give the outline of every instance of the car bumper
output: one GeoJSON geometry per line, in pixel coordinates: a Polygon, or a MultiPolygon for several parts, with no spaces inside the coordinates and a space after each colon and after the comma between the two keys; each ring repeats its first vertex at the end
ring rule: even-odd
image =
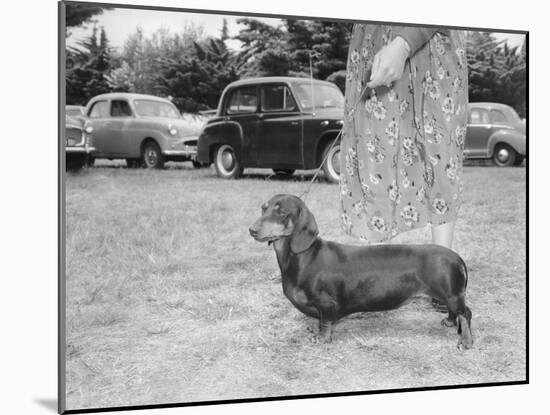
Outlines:
{"type": "Polygon", "coordinates": [[[66,146],[65,149],[66,154],[90,154],[95,151],[95,148],[93,147],[72,146],[66,146]]]}
{"type": "Polygon", "coordinates": [[[162,151],[162,155],[169,157],[178,157],[183,158],[196,159],[197,154],[197,150],[196,147],[186,146],[184,148],[180,149],[167,149],[162,151]]]}

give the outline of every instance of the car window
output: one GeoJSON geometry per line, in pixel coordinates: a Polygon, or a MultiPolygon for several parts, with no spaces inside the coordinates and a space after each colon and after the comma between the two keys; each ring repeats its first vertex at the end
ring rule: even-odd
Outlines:
{"type": "Polygon", "coordinates": [[[288,87],[283,85],[269,85],[261,87],[261,107],[262,111],[292,111],[296,108],[296,104],[288,87]]]}
{"type": "Polygon", "coordinates": [[[503,112],[502,111],[493,109],[492,111],[491,109],[491,120],[493,124],[507,124],[507,120],[503,112]]]}
{"type": "Polygon", "coordinates": [[[132,116],[132,111],[128,102],[124,100],[113,100],[111,103],[111,113],[110,113],[112,117],[127,117],[132,116]]]}
{"type": "Polygon", "coordinates": [[[153,117],[176,118],[181,118],[181,117],[177,109],[172,103],[160,101],[152,100],[141,99],[133,101],[136,112],[139,116],[146,117],[153,117]]]}
{"type": "Polygon", "coordinates": [[[227,111],[228,114],[239,113],[249,113],[256,112],[258,103],[257,98],[256,86],[241,88],[234,90],[231,94],[228,102],[227,111]]]}
{"type": "Polygon", "coordinates": [[[109,112],[108,109],[108,102],[106,101],[97,101],[97,102],[93,104],[92,108],[90,109],[89,116],[91,118],[99,118],[108,117],[109,112]]]}
{"type": "Polygon", "coordinates": [[[344,108],[344,96],[337,86],[333,84],[323,84],[300,81],[294,84],[294,90],[303,110],[308,111],[317,108],[344,108]]]}
{"type": "Polygon", "coordinates": [[[489,118],[488,111],[485,109],[478,108],[474,108],[470,110],[469,122],[472,124],[489,124],[489,118]]]}

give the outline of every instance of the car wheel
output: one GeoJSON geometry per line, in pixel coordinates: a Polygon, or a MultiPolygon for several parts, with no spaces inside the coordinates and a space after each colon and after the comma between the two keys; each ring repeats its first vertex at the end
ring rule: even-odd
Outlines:
{"type": "Polygon", "coordinates": [[[290,177],[294,174],[295,170],[296,169],[273,169],[273,172],[277,175],[286,177],[290,177]]]}
{"type": "Polygon", "coordinates": [[[328,181],[335,183],[339,183],[340,173],[340,142],[332,145],[331,141],[326,147],[323,152],[323,160],[325,160],[323,167],[324,174],[328,181]]]}
{"type": "Polygon", "coordinates": [[[218,147],[215,152],[214,159],[214,163],[216,172],[218,176],[224,178],[229,179],[233,179],[237,178],[241,176],[243,171],[243,167],[239,161],[233,147],[227,144],[225,144],[218,147]]]}
{"type": "Polygon", "coordinates": [[[525,158],[525,156],[522,156],[518,154],[515,161],[514,166],[521,166],[525,158]]]}
{"type": "Polygon", "coordinates": [[[162,168],[164,165],[164,159],[159,147],[155,142],[149,142],[144,145],[142,157],[145,167],[150,168],[162,168]]]}
{"type": "Polygon", "coordinates": [[[86,158],[84,157],[76,157],[66,158],[66,171],[77,171],[83,168],[86,164],[86,158]]]}
{"type": "Polygon", "coordinates": [[[132,158],[128,158],[126,159],[127,167],[130,168],[138,168],[142,166],[142,161],[139,159],[132,158]]]}
{"type": "Polygon", "coordinates": [[[506,167],[514,165],[517,155],[516,151],[510,146],[506,144],[498,144],[495,148],[493,156],[493,161],[495,165],[502,167],[506,167]]]}

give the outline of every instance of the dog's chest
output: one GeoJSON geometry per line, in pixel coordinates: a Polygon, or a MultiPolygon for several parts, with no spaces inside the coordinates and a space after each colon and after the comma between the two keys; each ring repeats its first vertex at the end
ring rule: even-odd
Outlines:
{"type": "Polygon", "coordinates": [[[289,300],[298,310],[307,315],[313,317],[318,317],[318,311],[316,307],[311,303],[305,291],[297,286],[290,284],[285,284],[283,281],[283,290],[285,295],[289,300]]]}

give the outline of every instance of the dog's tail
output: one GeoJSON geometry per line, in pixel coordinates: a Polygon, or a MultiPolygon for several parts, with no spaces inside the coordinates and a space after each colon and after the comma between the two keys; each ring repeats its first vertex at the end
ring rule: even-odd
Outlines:
{"type": "Polygon", "coordinates": [[[468,270],[466,265],[464,261],[461,257],[459,257],[460,259],[461,270],[464,276],[465,280],[464,285],[464,289],[468,288],[467,287],[468,281],[468,270]]]}

